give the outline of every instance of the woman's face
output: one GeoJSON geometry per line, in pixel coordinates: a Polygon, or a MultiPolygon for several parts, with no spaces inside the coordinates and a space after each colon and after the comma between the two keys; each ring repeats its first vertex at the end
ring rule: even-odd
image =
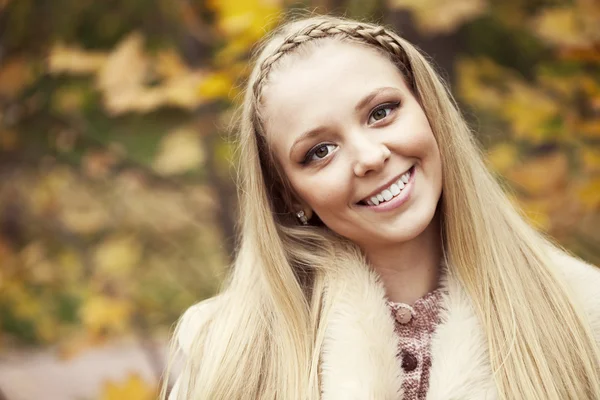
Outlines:
{"type": "Polygon", "coordinates": [[[432,220],[441,194],[442,178],[440,154],[430,126],[422,108],[409,89],[401,73],[387,58],[376,51],[359,45],[329,40],[302,56],[295,54],[288,64],[272,72],[263,92],[266,137],[304,208],[312,210],[332,230],[364,248],[408,241],[422,233],[432,220]]]}

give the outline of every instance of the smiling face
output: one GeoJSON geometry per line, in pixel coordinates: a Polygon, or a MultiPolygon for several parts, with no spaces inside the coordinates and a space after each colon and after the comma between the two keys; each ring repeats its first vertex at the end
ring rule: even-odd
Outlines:
{"type": "Polygon", "coordinates": [[[328,228],[365,249],[409,241],[422,233],[432,221],[441,194],[442,176],[439,150],[426,116],[396,66],[382,54],[365,46],[326,39],[306,54],[293,54],[281,68],[272,71],[262,96],[266,136],[284,173],[303,206],[314,211],[328,228]]]}

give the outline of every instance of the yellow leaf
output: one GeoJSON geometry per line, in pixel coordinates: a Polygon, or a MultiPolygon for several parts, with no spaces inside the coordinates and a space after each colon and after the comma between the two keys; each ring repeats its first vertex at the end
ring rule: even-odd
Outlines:
{"type": "Polygon", "coordinates": [[[389,6],[394,9],[410,9],[414,14],[418,27],[423,31],[427,33],[446,33],[454,31],[463,24],[481,15],[487,10],[489,6],[486,0],[456,0],[452,1],[442,0],[388,0],[389,6]]]}
{"type": "Polygon", "coordinates": [[[132,101],[143,89],[143,83],[146,77],[148,61],[143,49],[144,39],[142,35],[138,33],[133,33],[125,38],[115,49],[109,56],[106,62],[98,74],[96,81],[97,86],[102,92],[104,96],[105,104],[109,111],[116,113],[127,111],[126,105],[132,101]]]}
{"type": "Polygon", "coordinates": [[[163,77],[169,79],[178,77],[189,73],[189,70],[187,66],[182,60],[178,53],[177,53],[172,49],[167,49],[159,52],[156,57],[156,68],[158,73],[163,77]]]}
{"type": "Polygon", "coordinates": [[[102,335],[108,333],[121,333],[125,332],[129,325],[129,321],[133,312],[133,307],[128,301],[99,295],[89,297],[80,308],[79,313],[84,326],[94,335],[102,335]]]}
{"type": "Polygon", "coordinates": [[[503,116],[510,122],[517,137],[530,140],[535,143],[540,143],[547,139],[548,131],[546,127],[548,122],[552,119],[560,115],[562,108],[555,99],[551,98],[538,89],[519,81],[514,81],[509,83],[510,93],[505,99],[504,107],[500,109],[503,116]]]}
{"type": "Polygon", "coordinates": [[[560,188],[566,184],[568,176],[568,160],[564,153],[556,152],[555,153],[534,158],[511,170],[507,175],[509,179],[530,195],[535,196],[540,196],[547,195],[560,188]]]}
{"type": "Polygon", "coordinates": [[[163,96],[164,96],[163,103],[173,106],[185,108],[191,110],[201,104],[204,100],[198,92],[197,88],[204,78],[203,79],[203,74],[193,72],[173,78],[164,83],[162,88],[163,96]]]}
{"type": "Polygon", "coordinates": [[[98,74],[97,80],[97,84],[100,89],[111,94],[113,92],[126,91],[141,86],[144,80],[147,66],[147,59],[143,49],[144,39],[142,35],[138,33],[133,33],[127,37],[116,46],[115,50],[111,52],[105,64],[98,74]]]}
{"type": "Polygon", "coordinates": [[[581,80],[578,75],[568,76],[557,75],[554,71],[542,68],[541,67],[538,71],[537,76],[538,82],[560,96],[570,100],[578,92],[581,85],[581,80]]]}
{"type": "Polygon", "coordinates": [[[493,147],[488,153],[487,157],[489,162],[495,170],[501,174],[505,174],[518,160],[518,149],[514,145],[507,143],[502,143],[493,147]]]}
{"type": "Polygon", "coordinates": [[[515,80],[513,74],[486,58],[460,58],[456,65],[458,82],[457,83],[458,90],[462,98],[479,109],[496,112],[503,107],[506,94],[498,88],[490,84],[490,82],[505,82],[515,80]]]}
{"type": "Polygon", "coordinates": [[[131,236],[117,236],[110,237],[101,243],[96,249],[94,253],[94,261],[98,271],[110,277],[123,277],[129,275],[141,259],[142,253],[142,247],[135,237],[131,236]]]}
{"type": "Polygon", "coordinates": [[[61,44],[57,44],[52,47],[49,54],[48,63],[48,69],[51,74],[57,74],[64,73],[76,75],[84,75],[96,73],[103,67],[107,59],[107,54],[102,52],[92,51],[85,51],[75,47],[68,47],[61,44]]]}
{"type": "Polygon", "coordinates": [[[192,127],[182,127],[174,130],[167,134],[162,140],[160,144],[159,152],[153,164],[154,170],[163,175],[174,175],[183,173],[199,167],[204,161],[204,153],[199,134],[192,127]]]}
{"type": "Polygon", "coordinates": [[[231,77],[227,73],[223,72],[218,72],[212,74],[208,76],[202,81],[200,85],[199,90],[200,95],[207,99],[228,98],[233,86],[233,81],[231,77]]]}
{"type": "Polygon", "coordinates": [[[214,58],[214,64],[222,68],[228,68],[233,63],[240,59],[245,60],[244,58],[252,47],[255,41],[246,36],[238,36],[232,38],[226,42],[225,46],[218,51],[214,58]]]}
{"type": "Polygon", "coordinates": [[[600,148],[587,146],[581,149],[581,156],[583,163],[584,169],[586,172],[591,174],[600,173],[600,148]]]}
{"type": "Polygon", "coordinates": [[[593,44],[592,38],[587,36],[585,30],[584,21],[575,7],[558,7],[556,8],[546,8],[535,18],[533,23],[534,31],[540,38],[551,44],[559,46],[576,47],[587,47],[593,44]]]}
{"type": "Polygon", "coordinates": [[[157,395],[156,387],[146,382],[136,374],[130,374],[126,381],[121,383],[105,382],[100,400],[154,400],[157,395]]]}
{"type": "Polygon", "coordinates": [[[281,0],[233,0],[227,1],[213,0],[209,0],[206,5],[213,10],[217,16],[217,27],[226,37],[245,36],[254,41],[260,38],[265,32],[276,24],[281,12],[283,5],[281,0]]]}
{"type": "Polygon", "coordinates": [[[600,176],[584,184],[579,188],[578,192],[579,198],[582,203],[586,209],[591,210],[600,210],[600,176]]]}

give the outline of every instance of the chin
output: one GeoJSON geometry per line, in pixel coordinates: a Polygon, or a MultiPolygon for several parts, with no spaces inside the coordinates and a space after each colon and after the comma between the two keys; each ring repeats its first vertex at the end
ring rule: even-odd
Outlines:
{"type": "Polygon", "coordinates": [[[380,224],[377,231],[371,234],[366,235],[364,239],[372,243],[375,240],[382,243],[402,243],[410,241],[418,237],[426,231],[434,221],[435,215],[435,208],[434,210],[409,219],[401,218],[388,224],[380,224]]]}

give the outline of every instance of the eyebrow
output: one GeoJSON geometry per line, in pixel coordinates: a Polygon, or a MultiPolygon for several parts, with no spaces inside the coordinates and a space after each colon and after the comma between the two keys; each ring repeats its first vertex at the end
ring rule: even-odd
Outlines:
{"type": "MultiPolygon", "coordinates": [[[[357,103],[354,110],[358,112],[365,108],[371,101],[383,92],[390,90],[395,90],[391,87],[379,87],[372,91],[357,103]]],[[[322,126],[318,127],[310,130],[303,133],[297,137],[291,145],[289,154],[290,158],[295,147],[299,142],[318,136],[327,129],[322,126]]]]}
{"type": "Polygon", "coordinates": [[[355,107],[355,112],[358,112],[364,108],[375,98],[383,92],[390,90],[391,90],[395,89],[391,87],[380,87],[375,89],[361,100],[355,107]]]}

